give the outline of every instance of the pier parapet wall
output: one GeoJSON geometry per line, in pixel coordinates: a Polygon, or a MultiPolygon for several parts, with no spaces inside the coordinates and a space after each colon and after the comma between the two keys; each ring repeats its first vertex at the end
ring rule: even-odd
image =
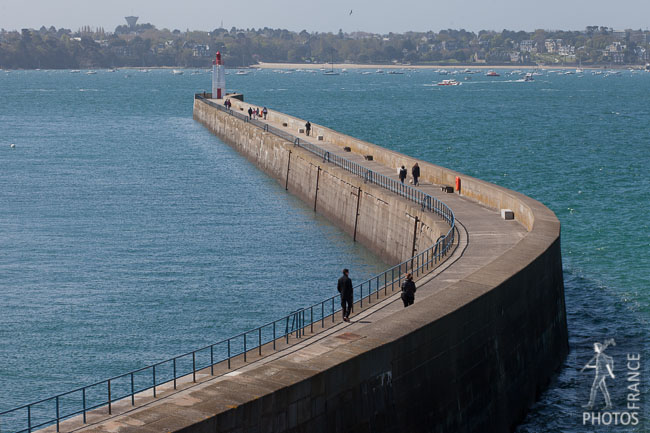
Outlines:
{"type": "MultiPolygon", "coordinates": [[[[457,177],[461,178],[461,194],[480,207],[513,209],[516,220],[528,231],[512,248],[494,255],[488,264],[449,285],[446,289],[384,319],[369,324],[344,338],[328,338],[328,350],[318,355],[301,356],[297,354],[244,373],[249,384],[258,380],[269,388],[254,398],[242,388],[238,407],[223,411],[204,423],[217,431],[233,431],[226,426],[265,429],[269,431],[486,432],[511,432],[563,363],[568,351],[568,342],[560,245],[560,224],[553,212],[540,203],[522,194],[367,143],[315,124],[311,134],[362,155],[372,155],[374,160],[391,168],[418,162],[422,168],[423,180],[439,185],[454,185],[457,177]],[[270,379],[282,377],[281,385],[270,379]]],[[[195,118],[281,183],[286,170],[290,145],[258,128],[219,112],[198,99],[193,110],[195,118]]],[[[402,207],[396,197],[369,189],[370,199],[363,217],[368,224],[361,238],[368,247],[388,260],[399,260],[411,255],[404,216],[415,212],[412,206],[402,207]]],[[[318,210],[349,232],[354,212],[354,193],[360,182],[333,169],[329,176],[327,205],[318,210]]],[[[297,154],[302,160],[289,178],[289,190],[308,202],[313,199],[316,160],[297,154]]],[[[304,127],[305,121],[271,110],[268,118],[295,134],[304,127]]],[[[432,220],[422,242],[433,242],[444,230],[432,220]]],[[[249,105],[234,100],[233,110],[247,109],[249,105]]],[[[189,431],[204,431],[197,425],[189,431]]]]}

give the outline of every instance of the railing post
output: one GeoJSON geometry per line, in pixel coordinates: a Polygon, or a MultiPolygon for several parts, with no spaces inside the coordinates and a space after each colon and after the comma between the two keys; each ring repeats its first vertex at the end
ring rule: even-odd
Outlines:
{"type": "Polygon", "coordinates": [[[174,390],[178,389],[177,388],[177,375],[176,362],[176,358],[174,358],[173,361],[173,382],[174,390]]]}
{"type": "Polygon", "coordinates": [[[228,339],[227,342],[227,353],[228,359],[227,363],[228,365],[228,369],[231,369],[231,350],[230,339],[228,339]]]}
{"type": "Polygon", "coordinates": [[[325,301],[321,302],[321,327],[324,328],[324,302],[325,301]]]}
{"type": "Polygon", "coordinates": [[[196,361],[195,352],[192,352],[193,368],[193,381],[195,384],[196,380],[196,361]]]}
{"type": "Polygon", "coordinates": [[[258,353],[261,357],[262,353],[262,341],[261,328],[262,327],[258,328],[258,341],[259,347],[258,353]]]}
{"type": "Polygon", "coordinates": [[[276,350],[276,323],[274,320],[273,325],[273,350],[276,350]]]}
{"type": "Polygon", "coordinates": [[[28,429],[28,433],[31,433],[31,407],[29,404],[27,407],[27,413],[28,429]]]}
{"type": "Polygon", "coordinates": [[[56,431],[59,432],[60,430],[60,413],[59,400],[59,396],[57,396],[56,399],[56,431]]]}
{"type": "Polygon", "coordinates": [[[154,363],[152,370],[153,388],[153,397],[156,398],[156,376],[155,372],[156,366],[154,363]]]}
{"type": "Polygon", "coordinates": [[[336,321],[335,320],[334,317],[334,312],[335,308],[334,307],[334,298],[332,298],[332,322],[336,321]]]}
{"type": "Polygon", "coordinates": [[[134,388],[134,374],[132,373],[130,374],[131,388],[131,401],[133,407],[134,405],[134,397],[135,393],[134,388]]]}
{"type": "Polygon", "coordinates": [[[363,308],[363,282],[360,286],[360,308],[363,308]]]}
{"type": "Polygon", "coordinates": [[[82,388],[82,395],[83,413],[83,423],[86,424],[86,387],[82,388]]]}
{"type": "Polygon", "coordinates": [[[211,362],[210,360],[211,370],[211,375],[214,376],[214,354],[213,345],[211,345],[210,348],[210,356],[211,362]]]}
{"type": "Polygon", "coordinates": [[[296,338],[300,338],[300,328],[299,323],[300,315],[299,317],[300,312],[298,311],[295,313],[294,314],[295,332],[296,338]]]}
{"type": "Polygon", "coordinates": [[[243,335],[244,339],[244,345],[243,343],[244,350],[243,355],[244,353],[244,362],[248,361],[247,360],[247,336],[245,331],[243,335]]]}
{"type": "Polygon", "coordinates": [[[111,392],[111,381],[110,378],[107,382],[108,392],[108,409],[109,415],[112,415],[112,411],[111,392]]]}
{"type": "Polygon", "coordinates": [[[313,328],[313,322],[314,324],[313,315],[313,304],[310,308],[310,321],[311,331],[312,335],[314,331],[313,328]]]}

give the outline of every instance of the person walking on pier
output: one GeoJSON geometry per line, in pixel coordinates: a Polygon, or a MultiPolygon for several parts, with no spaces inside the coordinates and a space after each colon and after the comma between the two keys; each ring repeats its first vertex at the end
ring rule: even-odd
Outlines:
{"type": "Polygon", "coordinates": [[[265,107],[264,106],[262,111],[263,117],[263,119],[266,120],[268,112],[267,108],[265,107]]]}
{"type": "Polygon", "coordinates": [[[407,171],[406,168],[402,165],[400,170],[399,173],[399,178],[402,184],[404,181],[407,175],[407,171]]]}
{"type": "Polygon", "coordinates": [[[249,119],[252,119],[252,116],[253,112],[252,107],[249,107],[248,111],[249,117],[249,119]]]}
{"type": "Polygon", "coordinates": [[[351,312],[353,304],[353,289],[351,280],[348,275],[350,271],[346,268],[342,270],[343,275],[339,278],[337,288],[341,296],[342,315],[345,322],[350,322],[349,316],[351,312]]]}
{"type": "Polygon", "coordinates": [[[306,135],[309,136],[310,134],[311,128],[311,124],[308,120],[306,124],[305,123],[306,135]]]}
{"type": "Polygon", "coordinates": [[[404,304],[405,308],[414,303],[414,296],[417,289],[415,284],[411,273],[408,273],[405,280],[402,284],[402,288],[401,298],[404,304]]]}
{"type": "Polygon", "coordinates": [[[417,186],[418,184],[418,180],[420,176],[420,169],[418,163],[416,162],[412,168],[411,172],[413,177],[413,182],[414,186],[417,186]]]}

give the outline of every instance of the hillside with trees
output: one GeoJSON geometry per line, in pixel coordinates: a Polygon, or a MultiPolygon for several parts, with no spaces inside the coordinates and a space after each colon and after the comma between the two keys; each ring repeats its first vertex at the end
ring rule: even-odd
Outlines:
{"type": "Polygon", "coordinates": [[[222,51],[227,66],[234,67],[253,65],[259,62],[324,63],[332,61],[339,63],[437,65],[472,64],[505,65],[645,65],[650,59],[650,32],[639,30],[615,31],[608,27],[590,26],[581,31],[556,31],[538,30],[531,32],[504,30],[500,32],[483,30],[477,33],[451,29],[438,31],[377,34],[360,32],[344,33],[295,32],[283,29],[215,29],[209,32],[201,31],[158,29],[153,24],[138,24],[132,27],[119,25],[112,33],[100,28],[84,27],[75,31],[54,27],[16,31],[0,30],[0,68],[15,69],[70,69],[124,67],[208,67],[217,51],[222,51]]]}

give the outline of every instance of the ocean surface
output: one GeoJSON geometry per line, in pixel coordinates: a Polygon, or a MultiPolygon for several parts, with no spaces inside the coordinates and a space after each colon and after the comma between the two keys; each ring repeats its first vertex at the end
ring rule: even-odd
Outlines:
{"type": "MultiPolygon", "coordinates": [[[[355,282],[388,267],[309,209],[192,119],[193,93],[211,89],[207,71],[172,75],[168,70],[122,71],[90,75],[56,71],[0,71],[0,411],[180,354],[256,326],[331,295],[341,267],[350,267],[355,282]]],[[[266,70],[227,76],[227,89],[243,92],[247,100],[292,114],[374,143],[519,191],[545,203],[562,221],[562,248],[571,352],[566,363],[517,430],[521,432],[646,431],[650,411],[648,337],[650,329],[650,131],[650,73],[638,72],[566,74],[544,71],[531,82],[523,82],[522,75],[502,71],[499,78],[479,74],[454,76],[462,86],[436,86],[437,81],[450,78],[433,71],[406,71],[403,75],[354,70],[333,77],[299,71],[283,72],[266,70]],[[592,370],[579,371],[593,356],[593,343],[616,339],[606,352],[615,358],[615,378],[608,381],[614,410],[626,411],[628,354],[641,353],[640,425],[586,425],[583,418],[593,376],[592,370]]],[[[594,412],[604,404],[600,394],[594,412]]]]}

